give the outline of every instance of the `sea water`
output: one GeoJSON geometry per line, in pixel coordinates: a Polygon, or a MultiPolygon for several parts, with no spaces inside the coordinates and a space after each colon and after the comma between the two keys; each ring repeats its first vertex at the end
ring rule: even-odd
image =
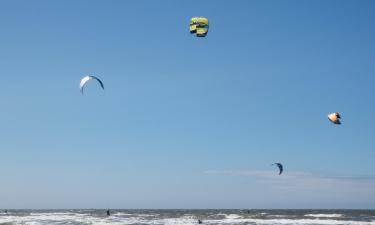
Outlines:
{"type": "Polygon", "coordinates": [[[117,225],[125,224],[154,225],[194,225],[198,224],[198,219],[202,220],[203,224],[211,225],[220,224],[229,224],[254,225],[258,224],[267,225],[300,225],[298,224],[308,225],[375,225],[375,210],[249,210],[245,209],[239,210],[118,210],[112,209],[110,217],[106,215],[106,209],[97,209],[83,210],[76,209],[72,210],[1,210],[0,215],[0,225],[19,225],[58,225],[66,224],[73,225],[85,225],[83,224],[102,225],[110,224],[117,225]]]}

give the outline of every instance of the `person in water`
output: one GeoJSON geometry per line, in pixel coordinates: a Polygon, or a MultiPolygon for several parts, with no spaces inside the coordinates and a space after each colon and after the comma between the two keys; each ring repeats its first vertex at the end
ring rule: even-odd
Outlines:
{"type": "Polygon", "coordinates": [[[202,224],[203,223],[202,220],[198,219],[198,224],[202,224]]]}
{"type": "Polygon", "coordinates": [[[110,211],[109,208],[106,212],[107,216],[110,216],[110,211]]]}

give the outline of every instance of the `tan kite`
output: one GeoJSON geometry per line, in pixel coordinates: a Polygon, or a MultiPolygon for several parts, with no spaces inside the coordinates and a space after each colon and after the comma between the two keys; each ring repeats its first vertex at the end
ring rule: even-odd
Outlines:
{"type": "Polygon", "coordinates": [[[190,21],[190,33],[195,34],[196,34],[197,37],[204,37],[206,36],[208,32],[209,26],[208,18],[202,17],[192,17],[190,21]]]}
{"type": "Polygon", "coordinates": [[[340,120],[341,118],[340,114],[337,112],[333,112],[335,113],[330,113],[328,116],[328,118],[332,123],[340,125],[338,124],[341,124],[340,120]]]}

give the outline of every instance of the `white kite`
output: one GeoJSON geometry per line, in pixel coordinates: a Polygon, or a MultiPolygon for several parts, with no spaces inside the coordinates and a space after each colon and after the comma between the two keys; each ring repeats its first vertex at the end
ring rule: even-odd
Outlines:
{"type": "Polygon", "coordinates": [[[98,78],[94,76],[86,76],[82,78],[80,82],[80,89],[82,96],[83,94],[83,90],[88,81],[93,80],[97,80],[104,91],[104,86],[102,81],[98,78]]]}

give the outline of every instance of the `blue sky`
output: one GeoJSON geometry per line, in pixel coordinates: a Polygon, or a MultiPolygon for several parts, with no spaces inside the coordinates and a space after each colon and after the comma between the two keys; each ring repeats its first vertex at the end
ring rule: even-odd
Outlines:
{"type": "Polygon", "coordinates": [[[0,167],[1,175],[0,208],[375,208],[375,124],[374,120],[375,110],[375,30],[375,2],[370,1],[102,1],[21,1],[0,1],[0,74],[2,81],[0,92],[1,111],[0,124],[0,167]],[[189,34],[189,19],[194,16],[207,16],[210,20],[210,29],[206,38],[197,38],[189,34]],[[100,77],[105,85],[105,92],[94,82],[89,84],[83,97],[78,88],[80,78],[89,74],[100,77]],[[326,115],[339,110],[343,118],[341,127],[329,123],[326,115]],[[274,162],[282,162],[285,167],[284,176],[277,176],[276,168],[269,166],[274,162]]]}

